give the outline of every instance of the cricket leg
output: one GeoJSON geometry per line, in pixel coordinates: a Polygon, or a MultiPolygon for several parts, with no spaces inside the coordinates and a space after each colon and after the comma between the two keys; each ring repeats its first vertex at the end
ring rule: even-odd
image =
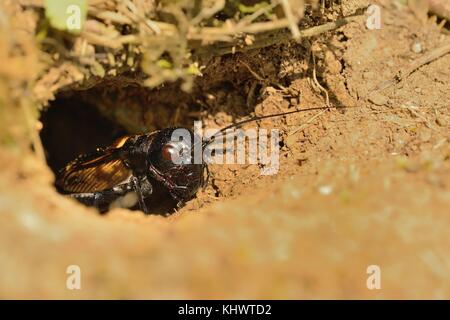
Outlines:
{"type": "Polygon", "coordinates": [[[130,181],[133,185],[135,191],[138,197],[139,205],[141,209],[145,214],[146,214],[150,213],[145,203],[145,198],[153,192],[153,189],[151,184],[146,177],[140,178],[133,176],[130,181]]]}
{"type": "Polygon", "coordinates": [[[70,194],[70,198],[71,197],[88,206],[95,207],[99,209],[101,213],[105,213],[109,208],[110,204],[117,199],[125,195],[129,192],[133,191],[133,187],[129,182],[124,184],[120,185],[113,188],[97,192],[83,193],[70,194]]]}

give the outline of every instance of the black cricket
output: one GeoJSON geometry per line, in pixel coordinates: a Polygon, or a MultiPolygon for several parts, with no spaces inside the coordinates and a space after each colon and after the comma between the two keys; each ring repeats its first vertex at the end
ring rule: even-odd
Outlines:
{"type": "MultiPolygon", "coordinates": [[[[149,208],[165,199],[172,201],[179,207],[194,197],[199,189],[207,185],[209,174],[207,164],[203,160],[201,164],[189,163],[176,164],[172,159],[182,153],[193,155],[194,149],[192,144],[188,144],[184,141],[172,141],[172,134],[177,128],[169,128],[146,134],[130,136],[125,136],[106,148],[98,148],[95,152],[79,156],[72,161],[59,172],[55,183],[57,188],[61,193],[69,195],[86,205],[98,208],[101,213],[107,212],[113,205],[139,209],[146,213],[150,213],[149,208]],[[127,195],[133,195],[126,200],[127,195]]],[[[241,126],[245,123],[306,111],[329,109],[329,107],[317,107],[269,115],[255,117],[224,127],[209,139],[202,143],[202,150],[212,142],[214,138],[230,129],[241,126]]],[[[181,128],[189,131],[193,141],[202,141],[192,130],[181,128]]]]}

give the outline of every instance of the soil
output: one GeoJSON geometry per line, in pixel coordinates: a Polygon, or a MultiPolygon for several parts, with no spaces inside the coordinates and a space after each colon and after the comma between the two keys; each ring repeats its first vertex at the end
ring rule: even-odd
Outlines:
{"type": "MultiPolygon", "coordinates": [[[[363,22],[354,22],[324,36],[216,58],[208,62],[190,93],[183,92],[179,82],[150,90],[133,83],[124,86],[111,79],[84,91],[60,92],[41,116],[43,127],[41,134],[49,166],[28,155],[19,162],[15,152],[0,152],[0,200],[0,298],[126,298],[151,299],[220,298],[279,299],[450,298],[450,259],[447,253],[450,248],[450,84],[450,54],[443,56],[421,67],[402,81],[382,90],[375,90],[380,83],[391,79],[414,60],[448,43],[450,39],[432,18],[420,20],[408,8],[389,1],[377,1],[382,7],[382,29],[369,31],[363,22]],[[206,128],[219,128],[253,114],[262,115],[326,105],[325,94],[313,84],[314,55],[317,80],[328,93],[331,106],[341,108],[299,113],[256,122],[262,128],[278,128],[281,133],[280,171],[274,176],[261,176],[259,165],[211,165],[211,183],[186,205],[172,215],[145,215],[139,211],[115,209],[104,215],[57,193],[53,185],[54,173],[66,162],[78,154],[113,140],[124,132],[136,133],[176,125],[191,126],[193,120],[201,119],[206,128]],[[82,290],[68,290],[66,269],[70,265],[81,266],[82,290]],[[371,290],[367,287],[367,267],[378,265],[381,271],[381,289],[371,290]]],[[[339,9],[347,15],[366,1],[347,1],[339,9]]]]}

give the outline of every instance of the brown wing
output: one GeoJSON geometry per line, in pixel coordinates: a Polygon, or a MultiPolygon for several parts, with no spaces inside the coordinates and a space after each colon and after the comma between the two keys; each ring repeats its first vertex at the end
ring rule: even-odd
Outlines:
{"type": "Polygon", "coordinates": [[[128,179],[132,172],[127,168],[122,160],[119,156],[120,149],[130,137],[126,136],[118,140],[111,146],[105,149],[99,149],[95,152],[91,154],[81,156],[71,162],[64,168],[60,172],[57,179],[56,184],[63,192],[73,193],[96,192],[111,188],[120,183],[128,179]]]}

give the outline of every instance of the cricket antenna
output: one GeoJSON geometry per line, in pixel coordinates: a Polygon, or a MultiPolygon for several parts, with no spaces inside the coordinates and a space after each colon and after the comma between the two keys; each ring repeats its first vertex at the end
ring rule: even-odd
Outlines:
{"type": "Polygon", "coordinates": [[[223,128],[218,131],[208,139],[202,143],[202,150],[211,143],[212,143],[215,138],[219,136],[223,133],[230,129],[240,127],[245,124],[251,122],[258,121],[264,119],[283,116],[291,114],[303,112],[320,110],[335,109],[346,109],[352,107],[338,107],[329,106],[325,107],[314,107],[305,109],[297,110],[290,111],[281,113],[267,115],[261,116],[256,116],[227,126],[223,128]]]}

